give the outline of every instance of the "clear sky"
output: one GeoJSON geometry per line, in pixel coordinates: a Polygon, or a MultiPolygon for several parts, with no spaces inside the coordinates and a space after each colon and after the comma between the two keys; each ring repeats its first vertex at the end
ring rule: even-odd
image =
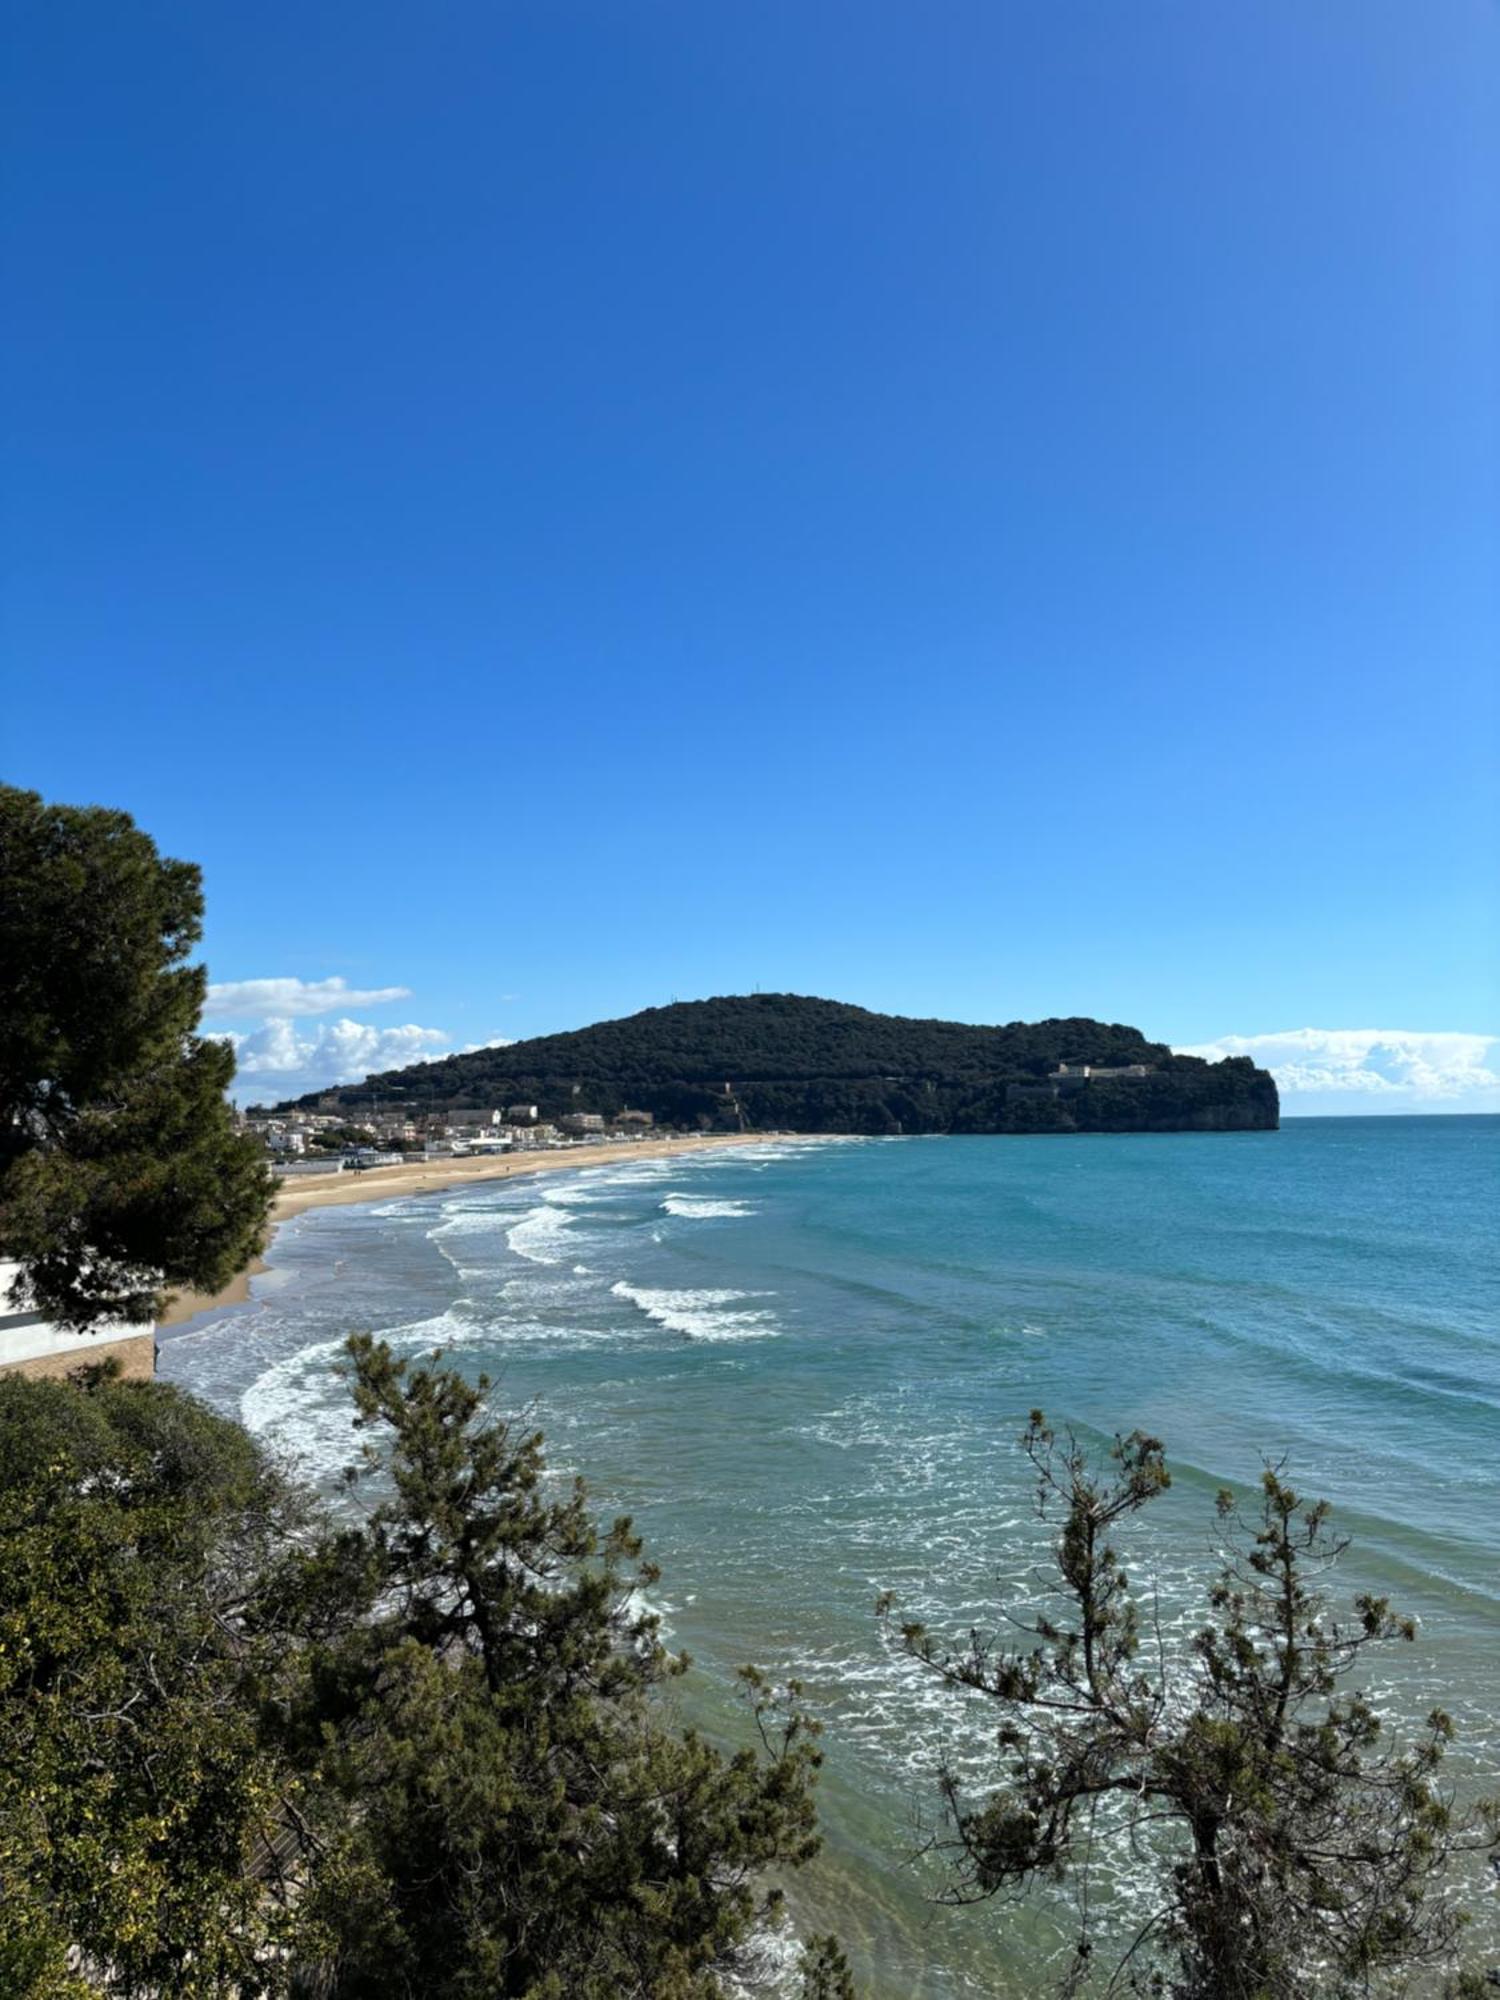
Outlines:
{"type": "Polygon", "coordinates": [[[1188,1046],[1269,1036],[1306,1109],[1500,1108],[1497,761],[1500,607],[1500,11],[1487,0],[1130,0],[708,0],[213,5],[12,0],[4,8],[4,773],[57,799],[117,803],[206,871],[216,1018],[240,1033],[252,1097],[401,1057],[759,985],[977,1021],[1089,1012],[1188,1046]]]}

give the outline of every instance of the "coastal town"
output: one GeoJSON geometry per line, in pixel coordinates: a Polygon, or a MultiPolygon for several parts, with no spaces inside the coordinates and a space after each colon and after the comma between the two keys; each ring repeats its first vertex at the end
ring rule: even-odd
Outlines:
{"type": "Polygon", "coordinates": [[[366,1169],[407,1164],[415,1159],[457,1159],[639,1140],[653,1132],[655,1121],[651,1112],[626,1108],[611,1117],[589,1112],[570,1113],[551,1121],[542,1119],[536,1103],[517,1103],[502,1107],[462,1106],[419,1112],[375,1108],[360,1118],[338,1108],[331,1093],[322,1111],[294,1109],[270,1113],[255,1108],[242,1115],[242,1127],[260,1140],[277,1170],[284,1173],[366,1169]]]}

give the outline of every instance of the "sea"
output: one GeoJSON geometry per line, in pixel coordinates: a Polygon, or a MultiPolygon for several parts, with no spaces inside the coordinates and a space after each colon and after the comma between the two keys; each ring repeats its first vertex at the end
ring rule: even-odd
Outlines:
{"type": "MultiPolygon", "coordinates": [[[[1500,1117],[1295,1119],[1273,1134],[782,1140],[592,1168],[305,1213],[281,1228],[250,1300],[162,1336],[161,1373],[207,1398],[326,1483],[354,1453],[341,1344],[354,1328],[490,1379],[493,1406],[543,1428],[554,1473],[584,1476],[602,1516],[630,1513],[663,1573],[652,1595],[668,1640],[696,1663],[675,1697],[685,1717],[733,1743],[745,1736],[734,1670],[744,1661],[797,1681],[822,1727],[824,1852],[790,1895],[796,1925],[841,1932],[865,2000],[952,2000],[1040,1992],[1061,1964],[1080,1917],[1074,1893],[1050,1886],[1023,1904],[947,1905],[941,1770],[977,1805],[997,1772],[993,1711],[955,1695],[895,1645],[874,1609],[879,1592],[944,1638],[1000,1632],[1037,1600],[1049,1539],[1017,1439],[1034,1407],[1097,1451],[1138,1426],[1164,1439],[1174,1484],[1120,1538],[1154,1638],[1171,1658],[1197,1622],[1222,1546],[1213,1500],[1222,1486],[1250,1495],[1267,1460],[1307,1495],[1327,1497],[1350,1547],[1327,1584],[1339,1600],[1373,1588],[1419,1619],[1418,1639],[1380,1660],[1372,1690],[1394,1736],[1440,1703],[1459,1729],[1452,1767],[1460,1795],[1500,1782],[1500,1117]]],[[[1100,1854],[1089,1896],[1100,1953],[1144,1919],[1150,1870],[1100,1854]]],[[[794,1992],[795,1940],[770,1939],[746,1990],[794,1992]]],[[[1475,1874],[1476,1943],[1500,1937],[1495,1877],[1475,1874]]]]}

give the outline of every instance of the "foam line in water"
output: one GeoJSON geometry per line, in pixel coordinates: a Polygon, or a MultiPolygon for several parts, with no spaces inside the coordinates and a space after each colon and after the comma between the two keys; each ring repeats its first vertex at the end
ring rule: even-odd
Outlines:
{"type": "Polygon", "coordinates": [[[603,1197],[596,1186],[576,1185],[566,1185],[546,1188],[543,1192],[543,1199],[547,1204],[557,1207],[583,1207],[597,1205],[603,1197]]]}
{"type": "Polygon", "coordinates": [[[733,1341],[773,1336],[778,1332],[773,1313],[765,1309],[737,1310],[747,1300],[772,1297],[772,1293],[717,1289],[686,1290],[638,1287],[621,1280],[611,1287],[612,1295],[627,1299],[656,1324],[691,1339],[714,1342],[733,1341]]]}
{"type": "Polygon", "coordinates": [[[675,1192],[667,1195],[660,1204],[662,1210],[676,1217],[700,1219],[745,1217],[755,1214],[756,1210],[746,1202],[729,1199],[718,1200],[694,1197],[675,1192]]]}

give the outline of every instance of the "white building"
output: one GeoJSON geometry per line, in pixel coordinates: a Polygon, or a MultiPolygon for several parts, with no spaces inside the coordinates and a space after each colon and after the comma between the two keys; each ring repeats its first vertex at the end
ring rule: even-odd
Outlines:
{"type": "Polygon", "coordinates": [[[21,1269],[16,1262],[0,1261],[0,1372],[17,1372],[27,1376],[63,1377],[89,1362],[115,1358],[128,1379],[150,1378],[155,1372],[154,1322],[103,1322],[96,1331],[78,1333],[53,1325],[41,1313],[20,1309],[10,1296],[21,1269]]]}
{"type": "Polygon", "coordinates": [[[1107,1067],[1061,1063],[1052,1075],[1052,1080],[1066,1080],[1108,1079],[1124,1077],[1143,1077],[1152,1073],[1151,1067],[1140,1063],[1123,1066],[1107,1067]]]}

